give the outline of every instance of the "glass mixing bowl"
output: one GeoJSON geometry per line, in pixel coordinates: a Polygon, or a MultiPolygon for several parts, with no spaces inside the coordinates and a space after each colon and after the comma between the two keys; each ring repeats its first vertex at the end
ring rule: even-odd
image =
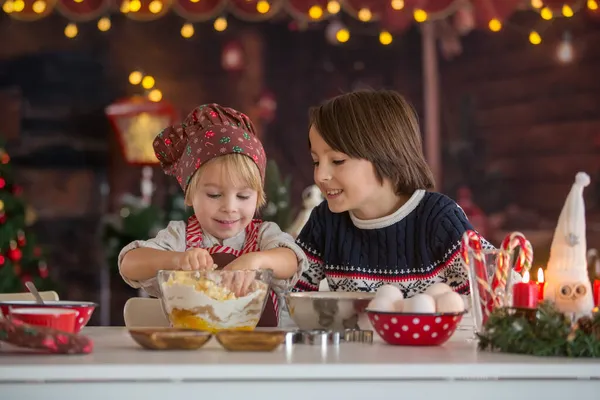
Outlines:
{"type": "Polygon", "coordinates": [[[225,270],[203,271],[186,271],[160,270],[157,277],[160,288],[162,305],[173,327],[178,328],[184,328],[215,332],[223,330],[253,330],[259,321],[268,297],[270,284],[272,279],[272,270],[249,270],[229,271],[225,270]]]}

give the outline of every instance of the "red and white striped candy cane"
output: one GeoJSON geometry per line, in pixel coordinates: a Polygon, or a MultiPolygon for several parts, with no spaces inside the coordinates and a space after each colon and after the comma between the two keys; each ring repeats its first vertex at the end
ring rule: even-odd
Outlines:
{"type": "Polygon", "coordinates": [[[513,268],[518,274],[524,270],[529,271],[532,265],[533,259],[533,249],[531,244],[521,232],[513,232],[506,236],[501,245],[501,249],[505,257],[503,257],[504,261],[502,265],[503,269],[499,264],[492,283],[492,290],[495,291],[501,288],[505,295],[504,302],[506,306],[509,295],[509,283],[511,279],[511,272],[508,267],[509,267],[512,254],[518,246],[520,249],[517,259],[513,268]]]}
{"type": "MultiPolygon", "coordinates": [[[[489,283],[487,269],[482,247],[480,235],[472,230],[467,230],[462,237],[460,254],[464,265],[469,273],[469,279],[474,280],[471,284],[471,288],[476,285],[479,298],[479,307],[482,313],[482,324],[486,322],[492,310],[493,302],[493,295],[489,283]],[[469,255],[470,251],[473,255],[473,270],[470,269],[470,262],[469,255]]],[[[475,296],[475,293],[471,293],[471,296],[475,296]]],[[[472,303],[475,307],[476,302],[472,303]]]]}

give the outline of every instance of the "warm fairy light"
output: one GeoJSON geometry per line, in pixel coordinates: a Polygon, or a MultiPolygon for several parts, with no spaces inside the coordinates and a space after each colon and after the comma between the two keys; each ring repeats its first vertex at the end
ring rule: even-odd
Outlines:
{"type": "Polygon", "coordinates": [[[371,11],[367,8],[363,8],[358,11],[358,19],[363,22],[367,22],[371,20],[372,19],[372,15],[371,11]]]}
{"type": "Polygon", "coordinates": [[[36,0],[32,5],[32,9],[35,13],[40,14],[41,14],[46,10],[47,6],[46,2],[43,0],[36,0]]]}
{"type": "Polygon", "coordinates": [[[141,8],[141,2],[138,0],[131,0],[129,6],[129,10],[132,12],[138,12],[141,8]]]}
{"type": "Polygon", "coordinates": [[[78,29],[76,25],[73,23],[69,23],[65,28],[64,33],[67,38],[72,38],[76,37],[78,33],[78,29]]]}
{"type": "Polygon", "coordinates": [[[148,94],[149,101],[150,100],[154,102],[158,102],[161,101],[162,97],[162,93],[161,91],[157,89],[152,89],[148,94]]]}
{"type": "Polygon", "coordinates": [[[597,10],[599,6],[598,7],[598,2],[595,0],[588,0],[587,3],[587,5],[588,9],[593,10],[597,10]]]}
{"type": "Polygon", "coordinates": [[[161,12],[163,8],[163,4],[161,1],[157,0],[152,0],[148,6],[149,11],[154,14],[157,14],[161,12]]]}
{"type": "Polygon", "coordinates": [[[256,5],[256,9],[259,13],[264,14],[268,13],[271,7],[268,1],[264,0],[259,0],[256,5]]]}
{"type": "Polygon", "coordinates": [[[553,14],[551,10],[547,7],[546,7],[541,10],[540,15],[544,20],[551,20],[553,16],[553,14]]]}
{"type": "Polygon", "coordinates": [[[347,42],[350,38],[350,33],[348,29],[344,28],[338,30],[335,35],[338,42],[343,43],[347,42]]]}
{"type": "Polygon", "coordinates": [[[129,0],[126,0],[122,2],[120,6],[120,11],[125,14],[130,12],[130,4],[129,0]]]}
{"type": "Polygon", "coordinates": [[[98,20],[97,25],[98,29],[103,32],[110,30],[111,26],[111,20],[107,17],[102,17],[102,18],[98,20]]]}
{"type": "Polygon", "coordinates": [[[389,32],[385,31],[381,31],[379,35],[379,40],[382,45],[388,45],[392,43],[393,39],[392,35],[389,32]]]}
{"type": "Polygon", "coordinates": [[[501,21],[495,18],[494,18],[490,20],[488,24],[490,30],[494,32],[497,32],[501,30],[502,29],[502,25],[501,21]]]}
{"type": "Polygon", "coordinates": [[[574,14],[573,10],[572,9],[569,5],[565,4],[564,4],[562,8],[562,12],[563,16],[569,18],[573,16],[574,14]]]}
{"type": "Polygon", "coordinates": [[[138,71],[134,71],[130,73],[129,78],[129,82],[133,85],[137,85],[141,83],[143,76],[142,72],[138,71]]]}
{"type": "Polygon", "coordinates": [[[531,0],[531,6],[534,8],[538,9],[543,7],[543,1],[541,0],[531,0]]]}
{"type": "Polygon", "coordinates": [[[405,5],[404,0],[392,0],[391,3],[391,8],[398,11],[403,9],[405,5]]]}
{"type": "Polygon", "coordinates": [[[213,26],[216,31],[221,32],[226,30],[228,26],[228,23],[225,17],[220,17],[214,20],[213,26]]]}
{"type": "Polygon", "coordinates": [[[311,6],[308,12],[309,17],[314,20],[316,20],[320,19],[323,15],[323,10],[320,6],[316,5],[312,5],[314,6],[311,6]]]}
{"type": "Polygon", "coordinates": [[[180,32],[182,37],[187,38],[191,38],[194,34],[194,28],[192,24],[188,23],[187,23],[183,25],[180,32]]]}
{"type": "Polygon", "coordinates": [[[24,10],[25,6],[25,4],[23,0],[15,0],[13,3],[13,7],[15,12],[20,12],[24,10]]]}
{"type": "Polygon", "coordinates": [[[3,11],[8,14],[9,14],[16,10],[14,10],[14,5],[13,1],[9,0],[6,0],[4,4],[2,6],[3,11]]]}
{"type": "Polygon", "coordinates": [[[529,40],[531,44],[537,45],[541,43],[542,41],[542,39],[540,35],[536,31],[532,31],[529,35],[529,40]]]}
{"type": "Polygon", "coordinates": [[[148,75],[143,78],[141,82],[143,88],[145,89],[149,89],[153,88],[155,84],[155,80],[152,76],[148,75]]]}
{"type": "Polygon", "coordinates": [[[337,1],[329,1],[327,4],[327,11],[331,14],[336,14],[340,11],[341,7],[339,2],[337,1]]]}
{"type": "Polygon", "coordinates": [[[414,18],[417,22],[424,22],[427,20],[428,16],[426,12],[424,10],[420,9],[415,9],[413,14],[414,18]]]}

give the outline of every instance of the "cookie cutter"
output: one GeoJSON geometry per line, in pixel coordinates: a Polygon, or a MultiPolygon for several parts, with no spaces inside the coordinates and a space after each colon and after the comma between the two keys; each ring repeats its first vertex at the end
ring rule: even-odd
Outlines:
{"type": "Polygon", "coordinates": [[[343,339],[345,342],[362,343],[373,344],[373,330],[347,329],[343,333],[343,339]]]}
{"type": "Polygon", "coordinates": [[[290,345],[299,344],[318,345],[322,346],[333,345],[339,345],[342,337],[341,333],[339,332],[323,330],[298,330],[296,331],[291,331],[286,334],[285,341],[286,346],[290,345]]]}

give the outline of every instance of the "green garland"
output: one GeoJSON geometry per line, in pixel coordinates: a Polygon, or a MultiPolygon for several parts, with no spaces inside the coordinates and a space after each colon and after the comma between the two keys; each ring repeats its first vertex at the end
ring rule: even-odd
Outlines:
{"type": "Polygon", "coordinates": [[[477,334],[479,338],[479,349],[539,356],[578,357],[600,357],[600,312],[596,312],[590,317],[581,317],[575,324],[571,324],[569,318],[557,310],[551,302],[542,302],[536,310],[529,311],[507,308],[500,308],[493,311],[485,325],[483,331],[477,334]]]}

